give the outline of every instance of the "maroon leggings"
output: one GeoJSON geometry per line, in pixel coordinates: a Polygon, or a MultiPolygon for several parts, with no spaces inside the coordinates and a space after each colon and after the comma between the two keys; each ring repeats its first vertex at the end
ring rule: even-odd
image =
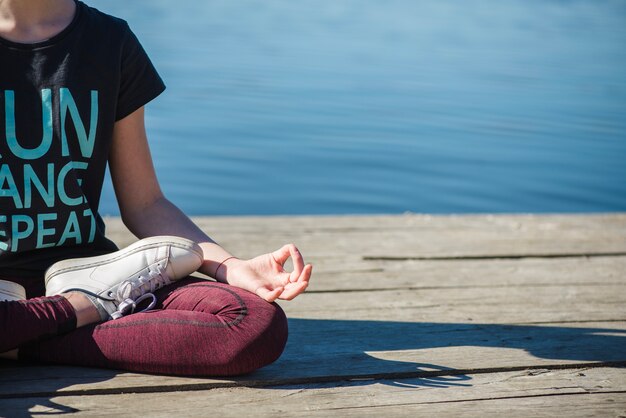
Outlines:
{"type": "MultiPolygon", "coordinates": [[[[280,306],[269,303],[247,291],[227,285],[190,277],[155,292],[159,302],[153,311],[129,315],[119,319],[75,329],[76,320],[73,308],[62,296],[42,297],[16,302],[0,302],[0,353],[18,347],[20,359],[72,365],[112,368],[138,372],[180,375],[203,375],[220,376],[244,374],[275,361],[283,351],[287,338],[287,320],[280,306]]],[[[29,298],[43,294],[43,280],[32,281],[9,279],[26,287],[29,298]]]]}

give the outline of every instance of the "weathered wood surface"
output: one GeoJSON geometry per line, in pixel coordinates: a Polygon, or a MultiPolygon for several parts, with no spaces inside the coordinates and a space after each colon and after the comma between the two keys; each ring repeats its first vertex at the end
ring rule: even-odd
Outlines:
{"type": "MultiPolygon", "coordinates": [[[[438,216],[409,214],[394,216],[329,216],[223,217],[193,218],[199,225],[221,244],[243,256],[253,256],[293,240],[312,261],[321,262],[330,257],[335,262],[347,259],[376,258],[482,257],[605,254],[626,254],[626,214],[590,215],[562,215],[438,216]]],[[[117,218],[107,219],[110,236],[122,246],[133,241],[117,218]]]]}
{"type": "Polygon", "coordinates": [[[626,387],[623,369],[609,368],[558,370],[541,369],[483,374],[466,374],[451,376],[387,380],[366,380],[312,385],[308,384],[258,389],[240,387],[227,389],[156,393],[110,395],[39,397],[17,399],[6,405],[4,412],[7,416],[20,416],[25,411],[45,415],[74,413],[78,416],[129,415],[139,412],[150,417],[197,416],[237,417],[242,416],[339,416],[344,417],[381,416],[517,416],[524,417],[547,416],[626,416],[626,387]]]}
{"type": "MultiPolygon", "coordinates": [[[[228,389],[233,386],[274,387],[285,383],[311,390],[325,382],[339,393],[347,390],[341,382],[351,379],[452,379],[460,373],[475,376],[467,382],[472,388],[484,379],[484,387],[500,373],[541,368],[556,374],[558,369],[585,366],[602,373],[610,365],[626,365],[626,214],[607,215],[401,216],[232,218],[202,218],[196,219],[211,236],[240,256],[254,256],[293,240],[314,265],[314,277],[308,292],[292,302],[282,304],[290,318],[290,341],[280,361],[251,375],[235,379],[197,379],[143,375],[104,370],[56,367],[17,367],[11,363],[0,369],[0,416],[5,407],[28,404],[33,399],[71,400],[82,394],[82,406],[102,403],[101,395],[114,396],[116,404],[124,405],[124,392],[140,392],[149,404],[155,399],[168,399],[169,392],[184,391],[194,406],[190,415],[201,415],[201,407],[211,408],[211,402],[190,394],[226,394],[234,390],[244,391],[240,403],[258,406],[265,403],[262,393],[279,393],[270,389],[228,389]]],[[[507,400],[471,401],[424,406],[421,399],[394,402],[363,409],[340,406],[339,415],[403,414],[403,402],[412,414],[431,410],[450,415],[468,408],[484,408],[484,415],[499,415],[508,408],[532,408],[548,403],[546,414],[569,410],[576,416],[596,409],[613,414],[618,403],[624,401],[626,374],[622,369],[613,369],[611,377],[606,394],[523,397],[523,391],[507,400]]],[[[323,415],[331,412],[328,390],[308,398],[310,415],[323,415]]],[[[121,246],[134,241],[117,219],[108,220],[110,236],[121,246]]],[[[454,399],[460,389],[451,384],[445,395],[454,399]]],[[[371,396],[382,399],[391,386],[382,384],[381,394],[371,396]]],[[[274,406],[290,402],[296,395],[290,394],[274,406]]],[[[98,414],[89,406],[84,413],[98,414]]]]}
{"type": "Polygon", "coordinates": [[[367,377],[373,378],[414,377],[436,374],[444,376],[463,371],[468,373],[546,367],[556,369],[579,364],[626,364],[625,344],[626,323],[612,324],[587,324],[572,326],[518,326],[498,325],[494,327],[484,325],[395,323],[385,321],[360,323],[352,321],[327,324],[316,320],[295,321],[287,350],[278,362],[250,375],[235,379],[208,379],[150,376],[131,373],[118,373],[106,370],[55,367],[0,370],[0,397],[13,397],[34,393],[118,393],[130,391],[155,391],[172,390],[177,387],[188,390],[238,385],[265,386],[298,382],[319,382],[367,377]]]}

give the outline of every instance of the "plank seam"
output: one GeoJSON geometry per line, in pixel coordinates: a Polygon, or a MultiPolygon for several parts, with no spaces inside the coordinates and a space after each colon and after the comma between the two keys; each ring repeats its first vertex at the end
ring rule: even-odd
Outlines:
{"type": "Polygon", "coordinates": [[[626,252],[598,252],[596,253],[569,253],[547,254],[511,254],[489,255],[469,255],[447,256],[363,256],[361,260],[368,261],[408,261],[412,260],[431,261],[469,260],[512,260],[538,258],[581,258],[604,257],[621,257],[626,256],[626,252]]]}
{"type": "Polygon", "coordinates": [[[295,378],[221,382],[212,382],[202,383],[128,387],[58,391],[46,391],[26,393],[10,393],[0,394],[0,399],[10,399],[48,397],[86,396],[101,395],[113,395],[137,393],[158,393],[178,391],[196,391],[240,387],[256,388],[286,386],[304,384],[326,383],[352,381],[422,378],[496,373],[532,370],[556,370],[602,368],[614,367],[621,368],[626,368],[626,360],[621,361],[568,364],[547,364],[541,365],[468,369],[460,369],[425,371],[397,372],[334,376],[303,377],[295,378]]]}
{"type": "Polygon", "coordinates": [[[316,293],[320,294],[327,293],[348,293],[388,291],[404,291],[409,290],[413,291],[426,290],[443,290],[466,289],[516,288],[528,288],[539,287],[543,288],[554,287],[587,287],[618,286],[626,284],[622,282],[605,282],[603,283],[555,283],[557,284],[543,283],[511,284],[476,285],[442,286],[416,286],[396,287],[362,288],[338,289],[307,290],[306,294],[311,294],[316,293]]]}
{"type": "Polygon", "coordinates": [[[337,410],[360,409],[387,408],[391,406],[395,407],[423,405],[446,404],[456,403],[475,402],[494,401],[515,399],[536,398],[548,397],[565,396],[590,395],[613,394],[625,394],[626,390],[593,391],[582,390],[575,392],[567,392],[544,394],[526,395],[495,397],[476,398],[451,400],[425,402],[405,403],[400,403],[385,405],[377,405],[359,406],[347,407],[329,408],[324,410],[337,410]]]}

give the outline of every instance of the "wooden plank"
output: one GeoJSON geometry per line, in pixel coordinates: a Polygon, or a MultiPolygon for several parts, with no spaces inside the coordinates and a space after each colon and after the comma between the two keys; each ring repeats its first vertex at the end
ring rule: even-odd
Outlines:
{"type": "Polygon", "coordinates": [[[0,409],[8,416],[22,416],[28,414],[56,414],[72,412],[77,416],[127,415],[136,411],[156,417],[183,416],[205,416],[236,417],[249,414],[253,410],[255,416],[381,416],[415,416],[427,415],[514,416],[622,416],[626,411],[626,370],[613,368],[566,370],[538,370],[409,379],[340,382],[312,385],[306,384],[283,387],[222,389],[160,393],[78,396],[65,396],[0,400],[0,409]]]}
{"type": "Polygon", "coordinates": [[[307,292],[320,292],[395,289],[423,289],[428,288],[445,290],[451,288],[491,288],[507,286],[511,289],[519,287],[538,286],[550,287],[571,286],[589,287],[624,283],[624,272],[626,272],[626,256],[624,257],[586,257],[562,259],[544,259],[536,258],[517,260],[461,260],[427,261],[408,260],[402,261],[364,261],[353,263],[325,260],[314,266],[314,275],[307,292]]]}
{"type": "MultiPolygon", "coordinates": [[[[445,260],[441,261],[365,259],[372,249],[359,249],[360,243],[367,242],[370,247],[381,238],[402,245],[395,233],[405,233],[404,229],[384,229],[366,233],[379,234],[365,239],[341,229],[342,239],[352,242],[351,248],[333,248],[338,238],[324,234],[315,234],[310,249],[301,246],[308,260],[314,263],[314,277],[309,290],[385,289],[391,288],[470,285],[479,281],[484,285],[486,276],[489,284],[501,285],[544,282],[550,279],[550,284],[592,282],[614,283],[621,278],[620,273],[626,271],[626,257],[605,257],[554,259],[489,260],[445,260]],[[318,247],[327,248],[322,254],[316,253],[318,247]]],[[[472,242],[463,241],[468,247],[462,254],[478,254],[471,247],[477,247],[485,254],[491,254],[494,237],[500,239],[507,234],[520,234],[516,227],[528,234],[527,241],[539,230],[547,229],[551,233],[537,249],[550,245],[555,246],[548,252],[541,250],[539,254],[564,254],[571,243],[566,235],[582,236],[591,249],[582,253],[594,253],[599,238],[604,244],[619,241],[626,247],[626,229],[620,226],[626,215],[604,216],[528,217],[524,216],[480,217],[469,217],[468,226],[462,235],[471,235],[472,242]],[[479,237],[474,230],[482,223],[485,228],[494,227],[488,239],[479,237]],[[543,222],[543,226],[512,227],[523,221],[531,223],[531,219],[543,222]],[[611,240],[602,238],[608,231],[598,231],[593,228],[606,228],[616,234],[611,240]],[[606,226],[608,217],[616,225],[606,226]],[[502,231],[504,225],[511,229],[502,231]]],[[[236,253],[252,256],[292,240],[298,232],[293,232],[294,236],[284,236],[285,226],[300,223],[312,228],[307,217],[259,218],[198,218],[208,231],[206,224],[223,220],[227,225],[217,224],[233,245],[226,245],[236,253]],[[244,232],[240,228],[250,228],[244,232]]],[[[414,241],[442,242],[439,253],[446,255],[460,254],[454,248],[458,247],[460,240],[434,228],[436,235],[428,236],[428,230],[410,238],[414,241]]],[[[111,219],[109,231],[121,246],[133,241],[117,219],[111,219]]],[[[318,217],[319,230],[332,227],[339,228],[338,220],[349,221],[339,217],[318,217]]],[[[437,229],[443,221],[460,221],[453,217],[416,217],[424,223],[431,219],[437,220],[437,229]]],[[[407,217],[381,216],[380,223],[399,222],[407,217]]],[[[504,254],[519,254],[518,242],[513,242],[504,254]]],[[[361,231],[360,221],[351,218],[356,230],[361,231]]],[[[461,222],[456,228],[466,226],[461,222]]],[[[418,251],[413,256],[423,254],[418,251]]]]}
{"type": "Polygon", "coordinates": [[[290,318],[393,321],[420,322],[480,323],[509,324],[535,322],[590,321],[626,320],[626,287],[626,283],[589,286],[533,286],[480,288],[412,289],[382,290],[345,293],[305,293],[294,302],[280,302],[290,318]]]}
{"type": "Polygon", "coordinates": [[[81,367],[30,365],[26,366],[14,363],[6,362],[0,368],[0,400],[13,397],[30,396],[34,394],[77,393],[82,395],[92,393],[111,393],[142,391],[187,390],[197,387],[207,388],[225,386],[233,386],[233,379],[190,378],[186,377],[166,376],[132,373],[115,370],[81,367]]]}
{"type": "Polygon", "coordinates": [[[270,379],[279,375],[283,380],[300,376],[381,376],[387,373],[409,373],[432,367],[444,371],[448,369],[474,370],[479,369],[502,369],[535,366],[557,367],[561,365],[581,363],[626,361],[626,323],[544,326],[518,326],[494,324],[470,324],[414,323],[407,322],[293,319],[288,349],[277,363],[257,372],[254,377],[270,379]]]}
{"type": "MultiPolygon", "coordinates": [[[[289,217],[264,220],[245,219],[257,226],[254,230],[250,224],[241,228],[219,229],[215,230],[216,237],[227,245],[245,252],[248,246],[261,252],[271,243],[279,245],[286,240],[294,240],[310,256],[320,256],[357,254],[370,257],[465,256],[487,255],[548,254],[620,252],[626,251],[626,216],[619,215],[577,216],[550,215],[546,216],[505,215],[497,216],[440,216],[418,215],[349,217],[289,217]]],[[[218,226],[213,218],[199,221],[200,225],[209,232],[218,226]]],[[[234,218],[232,223],[241,222],[234,218]]]]}
{"type": "MultiPolygon", "coordinates": [[[[266,252],[287,242],[295,242],[312,262],[331,256],[341,258],[353,255],[369,257],[439,257],[536,255],[626,253],[626,214],[608,214],[604,215],[480,215],[472,216],[392,215],[368,216],[298,216],[260,217],[200,217],[194,219],[205,231],[224,246],[242,257],[249,257],[266,252]]],[[[112,239],[122,246],[128,245],[133,239],[121,224],[118,218],[107,218],[108,232],[112,239]]]]}
{"type": "MultiPolygon", "coordinates": [[[[404,260],[400,261],[376,260],[343,261],[326,259],[314,265],[314,274],[306,293],[352,292],[369,290],[434,289],[468,288],[483,289],[506,287],[513,289],[520,287],[560,287],[565,286],[588,287],[623,284],[626,270],[626,256],[623,257],[578,257],[562,259],[546,258],[535,258],[511,260],[505,259],[485,260],[450,260],[436,261],[404,260]]],[[[198,273],[194,274],[199,277],[205,277],[198,273]]]]}
{"type": "Polygon", "coordinates": [[[210,388],[237,385],[266,385],[291,382],[340,380],[362,377],[422,376],[436,370],[439,375],[449,375],[455,370],[473,371],[480,370],[500,371],[513,368],[541,367],[556,368],[579,364],[622,362],[626,365],[626,322],[605,324],[569,324],[558,326],[516,326],[492,324],[460,324],[292,319],[290,337],[285,353],[277,362],[252,374],[234,379],[205,379],[152,376],[93,369],[49,367],[39,368],[0,368],[0,397],[32,393],[79,392],[94,392],[120,389],[125,390],[154,390],[159,387],[171,390],[176,387],[210,388]]]}

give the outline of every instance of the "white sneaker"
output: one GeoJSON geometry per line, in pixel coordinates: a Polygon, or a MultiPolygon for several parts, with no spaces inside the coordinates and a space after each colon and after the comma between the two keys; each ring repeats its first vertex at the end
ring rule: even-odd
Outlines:
{"type": "Polygon", "coordinates": [[[156,303],[155,290],[187,276],[197,270],[203,262],[203,254],[201,249],[196,243],[183,238],[168,236],[158,236],[141,240],[119,251],[107,255],[61,261],[51,266],[45,273],[46,295],[49,296],[74,291],[80,291],[87,295],[98,309],[102,320],[117,319],[128,313],[132,313],[138,303],[151,297],[152,301],[145,310],[152,309],[156,303]]]}
{"type": "Polygon", "coordinates": [[[0,301],[9,301],[26,300],[26,293],[24,288],[20,285],[16,283],[4,280],[0,280],[0,301]]]}
{"type": "MultiPolygon", "coordinates": [[[[20,285],[16,283],[4,280],[0,280],[0,301],[9,301],[26,300],[26,292],[24,288],[20,285]]],[[[0,353],[0,358],[11,359],[17,359],[17,350],[11,350],[11,351],[0,353]]]]}

